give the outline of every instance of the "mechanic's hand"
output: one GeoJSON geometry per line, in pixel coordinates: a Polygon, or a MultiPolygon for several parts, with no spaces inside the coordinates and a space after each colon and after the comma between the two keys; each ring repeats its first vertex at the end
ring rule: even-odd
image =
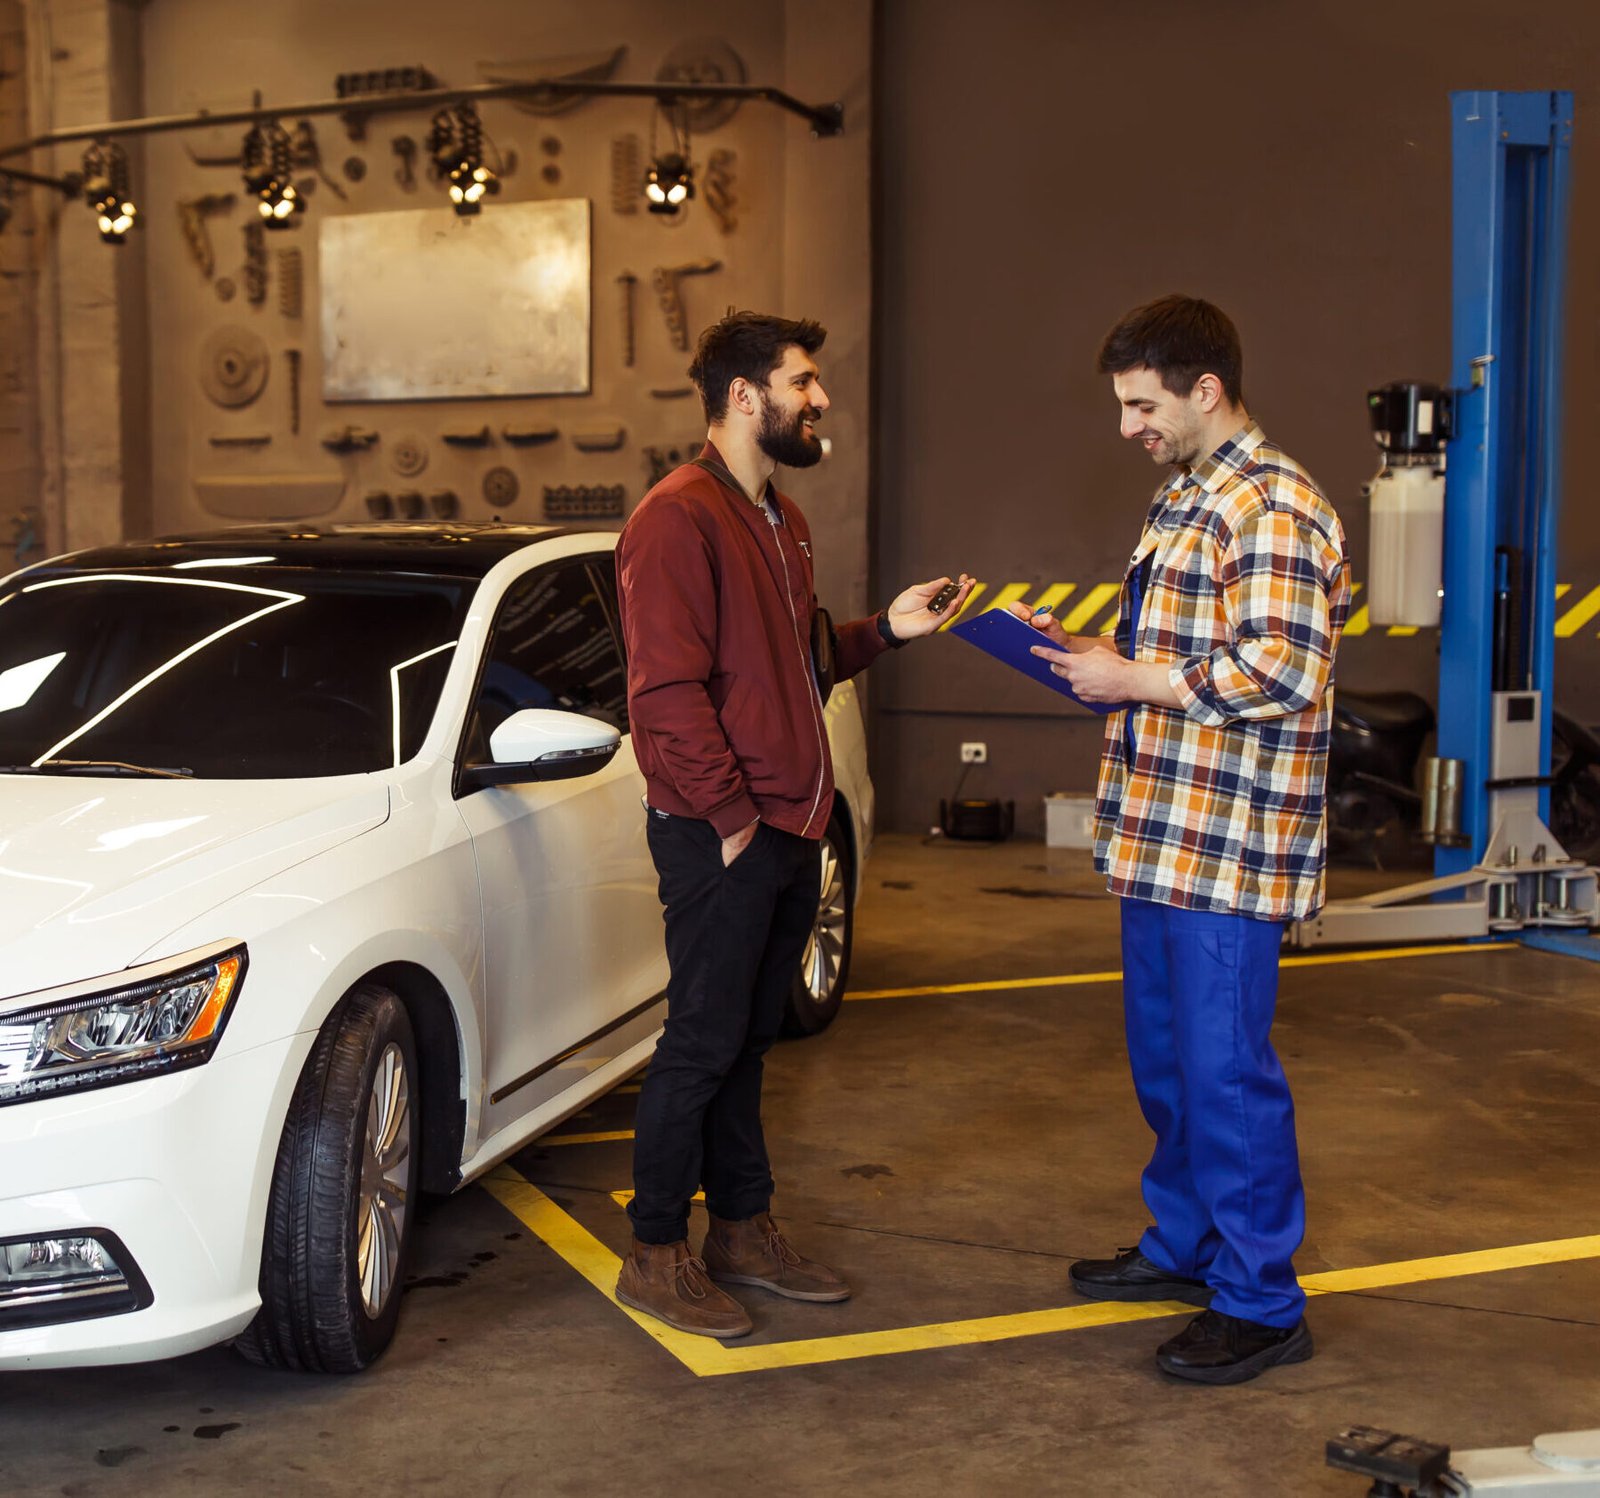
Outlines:
{"type": "Polygon", "coordinates": [[[1071,651],[1071,638],[1065,632],[1051,610],[1037,614],[1024,603],[1014,602],[1006,606],[1012,615],[1027,622],[1038,631],[1058,649],[1064,651],[1071,651]]]}
{"type": "Polygon", "coordinates": [[[928,635],[936,631],[941,625],[957,616],[965,605],[976,581],[963,572],[960,578],[960,590],[942,612],[936,614],[929,611],[927,605],[952,579],[944,577],[908,588],[893,600],[887,611],[889,628],[898,639],[907,640],[928,635]]]}
{"type": "Polygon", "coordinates": [[[1081,701],[1100,703],[1122,703],[1139,699],[1142,695],[1134,678],[1139,666],[1112,650],[1093,648],[1079,652],[1034,646],[1031,653],[1050,662],[1052,673],[1066,680],[1081,701]]]}
{"type": "Polygon", "coordinates": [[[721,845],[722,859],[725,868],[731,866],[737,858],[741,856],[751,843],[760,824],[758,819],[731,835],[722,839],[721,845]]]}

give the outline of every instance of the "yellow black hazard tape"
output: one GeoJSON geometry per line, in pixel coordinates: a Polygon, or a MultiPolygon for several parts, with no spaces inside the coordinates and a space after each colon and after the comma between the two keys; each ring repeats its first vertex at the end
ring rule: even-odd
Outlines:
{"type": "MultiPolygon", "coordinates": [[[[980,581],[974,587],[963,610],[939,627],[946,630],[960,618],[1021,602],[1031,609],[1050,607],[1068,634],[1108,634],[1114,629],[1118,612],[1119,585],[1111,582],[1094,583],[1081,590],[1075,582],[1056,582],[1044,585],[1028,582],[1005,583],[992,591],[980,581]]],[[[1554,634],[1559,639],[1574,637],[1600,620],[1600,586],[1592,587],[1574,599],[1574,585],[1560,582],[1554,591],[1558,604],[1565,604],[1555,621],[1554,634]]],[[[1353,609],[1344,632],[1346,638],[1376,632],[1364,603],[1353,609]]],[[[1419,634],[1416,627],[1392,626],[1382,631],[1392,638],[1419,634]]],[[[1363,585],[1356,582],[1352,594],[1358,598],[1363,585]]]]}

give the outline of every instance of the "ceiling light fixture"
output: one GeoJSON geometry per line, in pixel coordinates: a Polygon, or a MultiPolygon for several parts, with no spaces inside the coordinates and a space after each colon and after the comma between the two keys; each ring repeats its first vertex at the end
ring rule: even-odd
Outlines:
{"type": "Polygon", "coordinates": [[[501,185],[497,175],[484,161],[484,131],[474,104],[467,100],[437,111],[432,120],[427,146],[438,174],[446,179],[452,207],[457,216],[468,217],[480,214],[484,197],[499,193],[501,185]]]}
{"type": "Polygon", "coordinates": [[[651,115],[651,165],[645,176],[644,191],[649,213],[672,217],[676,216],[686,202],[694,197],[695,191],[690,154],[687,106],[678,106],[676,100],[666,100],[651,115]],[[657,148],[657,123],[664,113],[673,137],[669,148],[664,151],[657,148]],[[672,111],[681,107],[681,121],[672,111]]]}
{"type": "Polygon", "coordinates": [[[95,215],[102,241],[120,245],[138,220],[138,210],[131,196],[128,161],[124,148],[115,141],[96,140],[86,151],[83,160],[83,190],[86,203],[95,215]]]}
{"type": "Polygon", "coordinates": [[[288,228],[305,209],[306,202],[292,182],[293,152],[291,137],[278,121],[255,123],[244,139],[241,160],[246,191],[256,197],[258,211],[265,227],[275,229],[288,228]]]}

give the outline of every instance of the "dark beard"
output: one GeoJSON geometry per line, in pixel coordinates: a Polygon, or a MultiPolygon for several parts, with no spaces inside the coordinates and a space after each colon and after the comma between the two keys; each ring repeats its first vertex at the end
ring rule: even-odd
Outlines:
{"type": "Polygon", "coordinates": [[[805,468],[816,465],[824,455],[819,438],[805,432],[803,422],[808,419],[814,420],[821,414],[807,407],[791,420],[786,419],[778,407],[762,396],[762,418],[756,434],[757,445],[764,454],[776,463],[793,468],[805,468]]]}

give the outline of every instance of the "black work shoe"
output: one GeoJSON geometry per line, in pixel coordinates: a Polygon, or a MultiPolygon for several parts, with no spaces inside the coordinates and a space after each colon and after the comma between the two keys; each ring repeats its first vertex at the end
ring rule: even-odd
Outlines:
{"type": "Polygon", "coordinates": [[[1155,1359],[1162,1371],[1179,1378],[1211,1384],[1230,1384],[1248,1381],[1274,1365],[1304,1362],[1313,1355],[1313,1341],[1305,1319],[1290,1328],[1273,1327],[1208,1309],[1192,1320],[1184,1330],[1159,1346],[1155,1359]]]}
{"type": "Polygon", "coordinates": [[[1175,1274],[1158,1267],[1135,1247],[1121,1251],[1115,1259],[1081,1260],[1070,1267],[1069,1278],[1074,1290],[1091,1299],[1123,1301],[1150,1301],[1173,1300],[1201,1306],[1209,1305],[1213,1291],[1201,1280],[1175,1274]]]}

